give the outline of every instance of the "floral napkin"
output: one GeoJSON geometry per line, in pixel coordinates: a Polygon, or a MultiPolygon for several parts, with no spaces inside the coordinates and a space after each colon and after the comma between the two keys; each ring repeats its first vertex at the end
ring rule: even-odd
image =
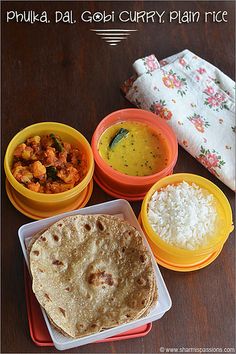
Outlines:
{"type": "Polygon", "coordinates": [[[125,82],[122,87],[127,99],[140,108],[152,111],[160,119],[164,119],[172,127],[176,134],[180,145],[185,149],[213,174],[233,190],[235,190],[235,135],[236,131],[235,122],[235,82],[211,64],[194,54],[187,49],[177,54],[160,61],[153,55],[137,60],[133,65],[136,74],[125,82]]]}

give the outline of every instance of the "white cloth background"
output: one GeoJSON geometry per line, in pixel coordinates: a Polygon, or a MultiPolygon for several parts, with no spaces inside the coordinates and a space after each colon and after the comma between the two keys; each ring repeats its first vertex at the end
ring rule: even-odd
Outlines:
{"type": "Polygon", "coordinates": [[[153,55],[137,60],[133,65],[136,74],[124,83],[122,87],[127,99],[140,108],[152,111],[160,119],[165,119],[175,132],[179,143],[185,149],[212,173],[232,189],[235,191],[235,82],[211,64],[187,50],[160,61],[153,55]]]}

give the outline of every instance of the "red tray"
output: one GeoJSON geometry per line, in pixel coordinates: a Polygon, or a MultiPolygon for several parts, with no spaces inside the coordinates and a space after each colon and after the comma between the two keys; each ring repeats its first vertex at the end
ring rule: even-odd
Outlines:
{"type": "MultiPolygon", "coordinates": [[[[50,336],[48,331],[42,314],[41,309],[33,293],[31,285],[31,279],[28,271],[26,265],[24,267],[25,288],[26,296],[26,301],[28,317],[29,327],[31,337],[34,343],[39,346],[54,346],[50,336]]],[[[98,342],[106,342],[122,340],[135,338],[142,337],[148,334],[152,327],[152,323],[145,325],[137,328],[106,339],[102,340],[98,342]]]]}

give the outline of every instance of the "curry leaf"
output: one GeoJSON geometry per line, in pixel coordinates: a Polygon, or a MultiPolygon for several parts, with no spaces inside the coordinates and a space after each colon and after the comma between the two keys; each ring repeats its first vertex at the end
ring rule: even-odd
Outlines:
{"type": "Polygon", "coordinates": [[[55,147],[58,152],[62,152],[63,150],[62,144],[60,142],[56,137],[54,134],[50,134],[50,136],[53,140],[54,144],[55,147]]]}
{"type": "Polygon", "coordinates": [[[51,178],[52,180],[56,180],[57,178],[57,169],[53,166],[49,166],[47,167],[46,168],[47,178],[51,178]]]}
{"type": "Polygon", "coordinates": [[[129,131],[127,129],[121,128],[119,130],[114,136],[111,140],[109,144],[110,149],[111,148],[114,148],[117,143],[129,133],[129,131]]]}

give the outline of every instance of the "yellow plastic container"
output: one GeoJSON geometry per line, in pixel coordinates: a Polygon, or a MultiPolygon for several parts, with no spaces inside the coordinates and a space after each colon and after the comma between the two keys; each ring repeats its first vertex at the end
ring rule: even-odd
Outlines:
{"type": "Polygon", "coordinates": [[[211,263],[219,254],[223,247],[223,246],[229,235],[233,230],[232,211],[229,203],[223,192],[214,184],[205,178],[193,174],[179,173],[163,178],[153,185],[146,195],[143,201],[139,220],[158,263],[169,269],[180,271],[190,271],[202,268],[211,263]],[[193,183],[206,190],[214,196],[216,203],[217,216],[216,233],[210,238],[208,243],[203,247],[196,250],[191,250],[181,249],[171,245],[162,240],[158,234],[153,229],[149,223],[147,214],[148,204],[154,192],[170,184],[177,185],[183,181],[189,182],[189,184],[193,183]]]}
{"type": "Polygon", "coordinates": [[[4,167],[6,175],[6,190],[9,198],[13,205],[22,213],[34,219],[39,219],[43,218],[82,207],[87,203],[91,195],[93,184],[92,180],[94,169],[94,161],[91,148],[88,142],[82,134],[73,128],[67,125],[55,122],[44,122],[35,124],[29,126],[17,133],[10,142],[7,148],[4,161],[4,167]],[[11,172],[11,168],[13,159],[13,154],[16,146],[26,141],[27,138],[31,136],[37,135],[41,136],[50,133],[54,133],[58,135],[64,140],[76,146],[81,147],[87,156],[88,166],[88,170],[86,175],[80,183],[70,190],[61,193],[49,194],[37,193],[28,189],[14,178],[11,172]]]}

